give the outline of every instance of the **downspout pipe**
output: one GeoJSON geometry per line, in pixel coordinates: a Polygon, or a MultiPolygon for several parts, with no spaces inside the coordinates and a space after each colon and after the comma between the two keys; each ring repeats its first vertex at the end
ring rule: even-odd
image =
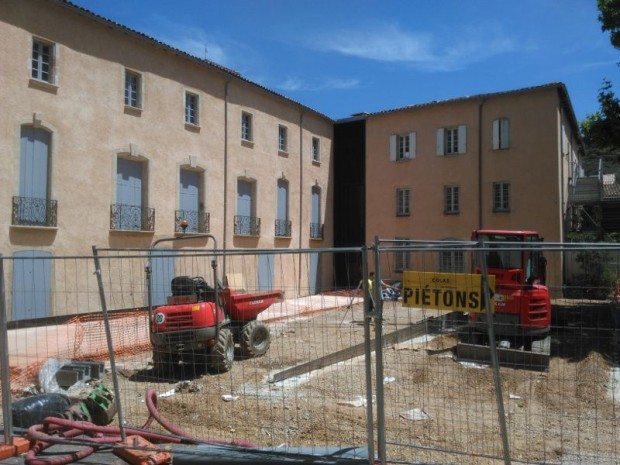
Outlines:
{"type": "MultiPolygon", "coordinates": [[[[302,249],[303,230],[303,192],[304,188],[303,167],[304,163],[303,148],[303,123],[304,113],[300,111],[299,120],[299,186],[300,190],[299,193],[299,216],[298,239],[298,245],[299,249],[302,249]]],[[[302,268],[300,265],[298,273],[298,293],[301,289],[302,277],[302,268]]],[[[301,263],[301,253],[299,259],[299,263],[301,263]]]]}
{"type": "MultiPolygon", "coordinates": [[[[227,246],[227,230],[228,218],[227,214],[228,206],[227,196],[228,184],[228,121],[229,95],[229,85],[231,81],[230,79],[225,82],[224,130],[224,168],[223,179],[224,183],[223,188],[223,236],[222,240],[223,244],[223,250],[226,250],[227,246]]],[[[226,277],[226,257],[224,254],[223,258],[222,277],[226,277]]]]}
{"type": "Polygon", "coordinates": [[[483,107],[485,102],[485,98],[479,100],[478,111],[478,229],[483,229],[483,155],[482,144],[483,120],[483,107]]]}

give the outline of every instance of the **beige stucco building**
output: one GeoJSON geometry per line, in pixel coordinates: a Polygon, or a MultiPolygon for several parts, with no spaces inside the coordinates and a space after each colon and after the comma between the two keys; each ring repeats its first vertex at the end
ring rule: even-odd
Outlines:
{"type": "MultiPolygon", "coordinates": [[[[532,88],[476,96],[412,106],[365,115],[366,171],[365,189],[366,217],[366,241],[371,243],[374,237],[423,240],[469,240],[473,229],[537,230],[548,242],[559,242],[563,240],[569,190],[579,174],[578,154],[581,149],[577,123],[564,84],[555,83],[532,88]]],[[[435,262],[435,268],[454,271],[468,268],[461,258],[445,256],[435,262]]],[[[384,273],[391,275],[407,267],[410,256],[404,255],[390,263],[386,263],[384,273]]],[[[562,263],[549,263],[551,286],[561,284],[562,263]]]]}
{"type": "MultiPolygon", "coordinates": [[[[362,272],[358,256],[343,260],[323,259],[316,253],[277,254],[268,252],[371,244],[375,238],[415,240],[469,239],[473,228],[536,230],[550,243],[563,240],[569,191],[579,174],[578,126],[564,84],[556,83],[524,89],[428,103],[356,116],[336,122],[314,110],[248,80],[231,69],[195,57],[62,0],[5,0],[0,10],[0,61],[3,71],[0,101],[5,112],[0,122],[0,227],[6,240],[0,244],[0,254],[15,259],[5,274],[10,317],[17,320],[92,310],[97,304],[35,299],[55,292],[40,283],[61,282],[68,287],[72,275],[89,275],[53,265],[54,257],[89,256],[93,248],[147,248],[159,239],[181,235],[184,222],[188,232],[208,233],[217,240],[219,250],[262,250],[251,259],[225,259],[221,271],[246,288],[282,287],[291,296],[339,286],[338,276],[348,278],[362,272]]],[[[394,277],[410,265],[411,255],[401,254],[384,263],[383,276],[394,277]]],[[[435,259],[436,269],[466,269],[465,259],[451,255],[435,259]]],[[[180,272],[176,257],[157,281],[167,289],[170,277],[180,272]]],[[[551,283],[560,286],[562,263],[552,264],[551,283]]],[[[211,241],[202,239],[191,243],[192,247],[212,248],[211,241]]]]}
{"type": "MultiPolygon", "coordinates": [[[[0,62],[2,66],[1,105],[4,111],[0,123],[0,226],[4,238],[0,250],[5,257],[53,257],[91,254],[91,246],[148,248],[155,240],[181,233],[180,219],[187,220],[188,232],[207,232],[217,238],[219,248],[236,249],[311,248],[332,245],[332,156],[333,122],[330,118],[246,79],[230,69],[191,56],[74,5],[58,0],[5,0],[0,8],[0,62]]],[[[289,274],[277,273],[268,258],[258,265],[269,273],[269,286],[289,287],[293,284],[278,281],[289,274]]],[[[17,317],[48,316],[56,310],[45,310],[40,315],[26,314],[17,317]]],[[[9,273],[7,285],[28,286],[13,281],[9,273]]],[[[194,246],[207,247],[207,241],[197,241],[194,246]]],[[[318,279],[323,279],[317,268],[312,273],[318,279]]],[[[246,281],[261,280],[254,273],[246,281]]],[[[310,267],[318,267],[318,261],[310,260],[310,267]]]]}

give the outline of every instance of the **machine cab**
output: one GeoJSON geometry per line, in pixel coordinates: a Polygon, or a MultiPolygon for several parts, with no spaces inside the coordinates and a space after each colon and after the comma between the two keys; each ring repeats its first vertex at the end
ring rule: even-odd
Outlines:
{"type": "MultiPolygon", "coordinates": [[[[544,240],[536,231],[475,230],[472,234],[472,240],[478,242],[484,242],[485,246],[492,249],[485,253],[486,264],[489,273],[495,275],[497,285],[509,285],[530,286],[534,284],[546,284],[546,260],[543,256],[541,251],[536,249],[536,245],[544,240]]],[[[480,272],[479,254],[474,254],[473,265],[475,272],[480,272]]]]}

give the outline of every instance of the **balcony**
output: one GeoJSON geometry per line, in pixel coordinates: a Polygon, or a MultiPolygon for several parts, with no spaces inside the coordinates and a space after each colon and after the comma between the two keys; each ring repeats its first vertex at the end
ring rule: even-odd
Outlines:
{"type": "Polygon", "coordinates": [[[276,219],[275,222],[275,237],[291,237],[292,226],[292,222],[288,220],[284,220],[276,219]]]}
{"type": "Polygon", "coordinates": [[[12,214],[12,225],[28,226],[57,227],[57,201],[42,198],[20,197],[13,197],[12,214]]]}
{"type": "Polygon", "coordinates": [[[260,236],[260,218],[248,216],[244,216],[236,215],[234,218],[234,234],[240,236],[260,236]]]}
{"type": "Polygon", "coordinates": [[[313,239],[323,239],[323,224],[319,223],[310,223],[310,238],[313,239]]]}
{"type": "Polygon", "coordinates": [[[155,220],[155,210],[152,208],[120,204],[112,204],[110,212],[110,230],[136,231],[153,232],[155,220]]]}
{"type": "Polygon", "coordinates": [[[186,232],[187,233],[208,233],[210,229],[210,214],[204,211],[184,210],[176,210],[175,215],[175,232],[180,233],[186,232]],[[180,223],[181,220],[187,220],[187,227],[183,229],[180,223]]]}

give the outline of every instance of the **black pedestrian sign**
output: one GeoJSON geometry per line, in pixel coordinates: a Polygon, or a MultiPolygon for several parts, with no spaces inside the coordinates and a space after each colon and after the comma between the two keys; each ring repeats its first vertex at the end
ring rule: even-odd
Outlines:
{"type": "MultiPolygon", "coordinates": [[[[485,301],[482,289],[482,274],[444,273],[405,271],[403,275],[403,305],[409,307],[466,312],[480,313],[485,311],[485,301]]],[[[495,275],[488,275],[488,284],[491,296],[495,288],[495,275]]],[[[494,304],[490,307],[494,312],[494,304]]]]}

